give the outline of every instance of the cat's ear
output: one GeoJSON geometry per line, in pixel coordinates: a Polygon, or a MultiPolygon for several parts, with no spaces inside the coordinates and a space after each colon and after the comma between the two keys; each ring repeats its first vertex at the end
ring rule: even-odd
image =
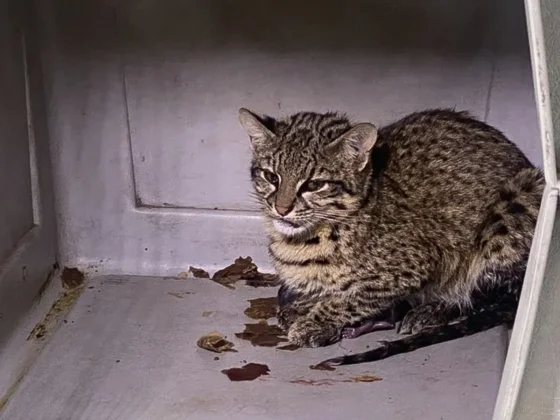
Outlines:
{"type": "Polygon", "coordinates": [[[373,124],[367,123],[361,123],[356,125],[345,133],[332,142],[329,146],[333,152],[342,153],[345,158],[352,160],[359,170],[363,170],[369,161],[370,153],[377,139],[377,129],[373,124]]]}
{"type": "Polygon", "coordinates": [[[274,137],[274,134],[265,126],[260,117],[245,108],[240,108],[238,114],[239,120],[251,140],[251,145],[252,149],[265,144],[270,138],[274,137]]]}

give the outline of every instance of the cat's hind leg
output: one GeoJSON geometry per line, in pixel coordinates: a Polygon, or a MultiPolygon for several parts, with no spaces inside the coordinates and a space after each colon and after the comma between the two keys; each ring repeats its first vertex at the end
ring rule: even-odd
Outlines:
{"type": "Polygon", "coordinates": [[[421,304],[418,306],[411,309],[405,316],[398,330],[398,333],[403,334],[416,334],[427,328],[441,326],[449,324],[454,319],[460,316],[460,311],[456,308],[449,308],[446,304],[439,302],[431,302],[429,303],[421,304]]]}
{"type": "Polygon", "coordinates": [[[342,339],[353,339],[372,332],[395,329],[398,322],[400,322],[411,308],[410,304],[405,301],[398,303],[377,317],[366,320],[356,325],[345,327],[342,331],[342,339]]]}

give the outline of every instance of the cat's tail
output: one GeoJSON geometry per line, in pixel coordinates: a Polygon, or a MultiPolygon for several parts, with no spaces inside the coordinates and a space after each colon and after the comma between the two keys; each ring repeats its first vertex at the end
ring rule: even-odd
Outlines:
{"type": "Polygon", "coordinates": [[[454,323],[437,327],[426,328],[422,332],[392,341],[382,341],[380,346],[372,350],[361,353],[343,356],[326,360],[318,364],[322,366],[334,366],[356,364],[377,361],[391,357],[395,355],[406,353],[422,348],[468,336],[491,329],[500,325],[513,323],[516,312],[516,305],[504,302],[479,312],[474,313],[459,319],[454,323]]]}
{"type": "Polygon", "coordinates": [[[502,266],[507,265],[518,260],[520,254],[528,253],[531,246],[533,233],[538,215],[544,187],[544,178],[542,172],[536,168],[525,168],[504,183],[488,217],[482,225],[476,241],[478,245],[481,257],[485,260],[483,266],[502,266]]]}

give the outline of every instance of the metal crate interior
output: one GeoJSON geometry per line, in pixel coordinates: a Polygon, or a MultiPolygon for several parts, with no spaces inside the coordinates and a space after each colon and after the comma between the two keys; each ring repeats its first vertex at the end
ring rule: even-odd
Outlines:
{"type": "Polygon", "coordinates": [[[536,420],[558,418],[560,322],[560,287],[554,281],[560,269],[556,213],[557,191],[555,131],[560,130],[559,50],[560,6],[552,0],[380,0],[376,1],[166,0],[5,0],[0,7],[0,420],[342,419],[433,420],[454,419],[536,420]],[[271,271],[261,218],[249,192],[249,143],[236,118],[240,106],[279,116],[300,110],[342,110],[356,119],[382,125],[416,110],[439,107],[467,110],[501,130],[546,172],[547,183],[519,313],[513,332],[500,328],[379,362],[320,371],[308,367],[326,358],[362,351],[394,333],[376,333],[320,349],[284,350],[274,346],[259,346],[237,336],[252,319],[245,313],[251,299],[274,297],[275,287],[252,287],[239,280],[232,288],[187,273],[191,266],[213,272],[249,255],[262,273],[271,271]],[[196,346],[200,336],[218,330],[235,344],[237,352],[213,353],[196,346]],[[252,381],[230,381],[222,371],[249,363],[268,365],[269,372],[252,381]]]}

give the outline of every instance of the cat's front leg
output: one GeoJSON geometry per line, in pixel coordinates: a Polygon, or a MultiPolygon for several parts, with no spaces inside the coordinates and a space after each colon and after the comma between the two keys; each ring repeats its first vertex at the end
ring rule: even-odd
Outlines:
{"type": "Polygon", "coordinates": [[[297,300],[292,303],[284,306],[279,306],[277,314],[278,325],[284,330],[287,331],[297,319],[307,316],[309,312],[317,302],[309,300],[297,300]]]}
{"type": "Polygon", "coordinates": [[[308,296],[307,296],[293,288],[286,285],[287,284],[282,284],[278,291],[278,305],[277,317],[279,326],[286,331],[287,331],[296,319],[307,314],[316,302],[315,300],[308,296]]]}
{"type": "Polygon", "coordinates": [[[319,347],[332,344],[340,340],[342,336],[343,329],[349,325],[357,324],[373,317],[381,313],[389,305],[367,305],[369,306],[358,305],[346,298],[333,296],[322,300],[315,303],[306,314],[295,319],[288,330],[288,339],[291,343],[296,344],[302,347],[319,347]]]}
{"type": "Polygon", "coordinates": [[[288,335],[289,341],[300,346],[311,347],[318,347],[328,345],[340,340],[344,328],[375,318],[395,304],[418,292],[422,283],[423,277],[419,275],[414,276],[411,272],[406,271],[406,275],[394,270],[388,270],[371,277],[357,277],[341,283],[341,292],[322,298],[303,316],[296,319],[289,328],[288,335]]]}

